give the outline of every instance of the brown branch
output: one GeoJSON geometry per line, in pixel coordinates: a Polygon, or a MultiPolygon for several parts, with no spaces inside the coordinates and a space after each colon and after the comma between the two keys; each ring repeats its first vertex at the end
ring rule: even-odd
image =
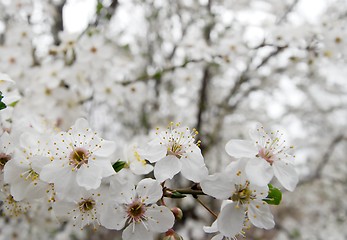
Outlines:
{"type": "Polygon", "coordinates": [[[55,46],[60,44],[59,33],[61,30],[62,32],[64,28],[63,19],[63,9],[66,2],[66,0],[63,0],[62,2],[56,5],[54,5],[54,9],[55,11],[53,18],[54,22],[52,27],[51,30],[53,37],[55,46]]]}
{"type": "Polygon", "coordinates": [[[328,163],[332,155],[332,154],[337,146],[341,141],[346,140],[346,139],[343,134],[340,134],[333,138],[322,158],[322,159],[319,163],[314,173],[310,176],[304,180],[300,181],[298,185],[303,185],[314,181],[318,179],[322,176],[322,173],[324,168],[328,163]]]}

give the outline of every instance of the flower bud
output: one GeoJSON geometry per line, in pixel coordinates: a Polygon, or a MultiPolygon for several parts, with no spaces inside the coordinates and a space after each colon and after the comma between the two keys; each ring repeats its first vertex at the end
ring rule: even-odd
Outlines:
{"type": "Polygon", "coordinates": [[[183,238],[179,235],[172,229],[169,229],[165,234],[164,238],[161,240],[183,240],[183,238]]]}
{"type": "Polygon", "coordinates": [[[173,207],[175,208],[171,208],[171,211],[174,215],[176,220],[181,220],[183,217],[183,213],[181,209],[177,207],[173,207]]]}

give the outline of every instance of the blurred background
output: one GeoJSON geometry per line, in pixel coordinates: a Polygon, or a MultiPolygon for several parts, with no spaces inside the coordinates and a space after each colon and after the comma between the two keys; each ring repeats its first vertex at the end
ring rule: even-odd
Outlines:
{"type": "MultiPolygon", "coordinates": [[[[3,130],[14,126],[43,124],[66,130],[78,117],[86,117],[105,139],[116,141],[121,159],[123,147],[136,139],[145,138],[156,127],[165,126],[172,121],[198,129],[201,146],[210,174],[220,171],[233,160],[224,152],[225,143],[232,138],[249,139],[248,130],[257,122],[261,122],[266,128],[284,131],[288,142],[295,146],[296,166],[301,178],[295,192],[285,192],[281,206],[271,208],[275,217],[276,227],[270,231],[252,228],[246,232],[246,239],[326,239],[347,240],[347,70],[346,66],[347,42],[347,2],[343,0],[174,0],[0,0],[0,72],[7,73],[16,83],[16,87],[7,90],[22,97],[15,108],[1,112],[1,123],[3,130]]],[[[120,239],[118,233],[106,229],[74,231],[66,224],[58,227],[47,219],[43,210],[36,210],[34,215],[16,219],[0,218],[0,239],[120,239]]],[[[212,218],[190,198],[171,203],[180,205],[185,214],[184,220],[175,227],[184,239],[200,240],[211,239],[212,235],[205,234],[201,227],[211,224],[212,218]]],[[[219,205],[207,198],[204,200],[217,212],[219,205]]],[[[175,183],[180,185],[189,184],[177,176],[175,183]]]]}

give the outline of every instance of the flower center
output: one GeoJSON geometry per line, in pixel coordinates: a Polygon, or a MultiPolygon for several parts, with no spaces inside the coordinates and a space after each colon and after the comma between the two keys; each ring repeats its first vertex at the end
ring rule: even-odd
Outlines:
{"type": "Polygon", "coordinates": [[[145,205],[141,202],[137,200],[128,206],[127,212],[128,218],[131,221],[139,222],[144,219],[145,219],[145,217],[144,215],[146,211],[146,209],[145,205]]]}
{"type": "Polygon", "coordinates": [[[80,211],[84,213],[92,210],[94,207],[96,203],[95,202],[93,199],[84,199],[83,201],[79,202],[79,207],[80,211]]]}
{"type": "Polygon", "coordinates": [[[252,193],[252,191],[248,188],[249,184],[247,181],[245,185],[235,185],[236,189],[236,190],[232,195],[230,198],[232,200],[241,204],[241,205],[246,204],[248,204],[250,200],[256,199],[255,198],[255,197],[252,193]]]}
{"type": "Polygon", "coordinates": [[[70,164],[71,164],[77,168],[79,169],[83,164],[88,164],[89,153],[88,152],[86,149],[82,148],[78,147],[80,148],[75,148],[71,153],[69,159],[70,157],[70,164]]]}
{"type": "Polygon", "coordinates": [[[267,149],[263,148],[262,148],[256,156],[259,157],[263,158],[265,160],[271,165],[272,165],[274,160],[273,161],[273,156],[272,152],[267,149]]]}
{"type": "Polygon", "coordinates": [[[181,156],[184,152],[182,150],[182,144],[181,144],[177,142],[173,141],[171,145],[171,146],[168,147],[167,155],[173,155],[177,157],[177,158],[181,158],[181,156]]]}
{"type": "Polygon", "coordinates": [[[11,156],[4,153],[0,153],[0,171],[3,170],[3,169],[5,165],[11,158],[11,156]]]}

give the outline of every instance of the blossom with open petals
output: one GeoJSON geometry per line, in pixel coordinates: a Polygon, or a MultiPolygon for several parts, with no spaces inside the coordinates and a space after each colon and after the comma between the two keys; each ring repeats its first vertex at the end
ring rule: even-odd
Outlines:
{"type": "Polygon", "coordinates": [[[53,140],[50,149],[51,161],[52,162],[43,167],[40,177],[46,182],[53,183],[58,194],[64,196],[73,195],[77,187],[83,187],[87,190],[96,189],[100,186],[102,178],[108,177],[116,172],[112,168],[110,155],[115,151],[115,142],[107,141],[99,137],[97,133],[91,130],[86,119],[80,118],[76,122],[70,129],[68,132],[62,132],[56,135],[53,140]]]}
{"type": "Polygon", "coordinates": [[[159,206],[155,203],[162,197],[163,192],[159,182],[152,179],[147,178],[140,181],[136,187],[136,188],[131,184],[120,184],[110,185],[114,196],[115,203],[107,212],[102,214],[101,219],[101,224],[107,228],[119,230],[125,227],[122,236],[123,240],[133,240],[144,239],[148,240],[153,239],[154,233],[163,233],[173,226],[175,218],[170,209],[165,206],[159,206]]]}
{"type": "Polygon", "coordinates": [[[231,156],[237,158],[243,158],[247,159],[246,172],[248,178],[251,182],[260,186],[265,186],[270,182],[274,175],[282,185],[285,188],[290,191],[294,190],[298,181],[298,175],[293,164],[294,157],[287,152],[293,147],[288,147],[282,137],[282,135],[279,131],[275,132],[267,133],[261,125],[258,125],[256,130],[250,130],[251,141],[245,140],[240,140],[232,139],[227,143],[225,148],[227,153],[231,156]]]}
{"type": "Polygon", "coordinates": [[[190,131],[188,127],[180,127],[178,123],[175,128],[172,122],[167,129],[156,133],[156,137],[150,142],[148,147],[142,155],[144,157],[152,163],[155,163],[154,174],[158,181],[162,182],[168,179],[172,179],[177,173],[181,172],[183,176],[189,180],[196,182],[199,182],[207,176],[208,171],[205,165],[203,156],[197,142],[195,143],[196,130],[190,131]]]}

